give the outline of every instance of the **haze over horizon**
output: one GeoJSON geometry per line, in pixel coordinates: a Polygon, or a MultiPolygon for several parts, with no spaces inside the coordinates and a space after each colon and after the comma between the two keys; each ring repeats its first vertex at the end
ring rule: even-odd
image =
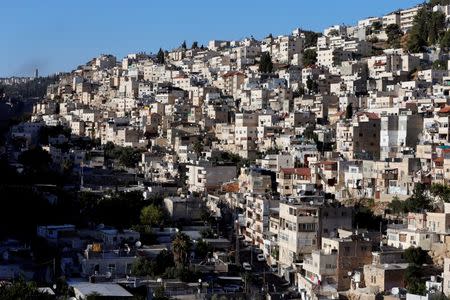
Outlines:
{"type": "Polygon", "coordinates": [[[219,9],[208,1],[184,2],[176,3],[169,8],[162,2],[132,1],[132,3],[119,3],[119,1],[98,1],[90,2],[84,0],[73,3],[51,0],[44,2],[28,1],[9,1],[3,4],[4,8],[0,14],[0,33],[3,38],[3,47],[0,47],[0,77],[19,76],[32,76],[37,67],[41,75],[69,71],[102,53],[112,54],[120,58],[130,53],[141,52],[156,52],[159,48],[170,49],[178,47],[184,39],[189,47],[193,41],[198,41],[199,45],[204,44],[213,39],[236,40],[251,36],[260,39],[270,33],[274,35],[287,34],[296,28],[318,31],[335,24],[355,24],[357,20],[371,16],[380,16],[400,8],[408,8],[423,2],[419,0],[385,0],[371,1],[362,5],[359,0],[335,1],[300,1],[283,5],[274,5],[267,0],[252,2],[231,0],[219,9]]]}

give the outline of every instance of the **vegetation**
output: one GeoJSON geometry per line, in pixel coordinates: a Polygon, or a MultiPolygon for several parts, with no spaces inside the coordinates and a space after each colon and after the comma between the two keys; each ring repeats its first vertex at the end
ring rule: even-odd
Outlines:
{"type": "Polygon", "coordinates": [[[316,46],[318,37],[322,36],[321,35],[321,33],[317,33],[317,32],[303,30],[302,32],[305,36],[305,40],[304,45],[305,43],[305,48],[314,47],[316,46]]]}
{"type": "Polygon", "coordinates": [[[309,76],[308,76],[306,84],[306,86],[308,90],[309,94],[317,94],[319,90],[318,85],[318,83],[309,76]]]}
{"type": "Polygon", "coordinates": [[[414,23],[413,27],[408,35],[407,50],[414,53],[423,52],[427,46],[434,45],[440,41],[444,34],[445,24],[445,15],[441,12],[432,12],[425,6],[419,10],[417,14],[414,19],[414,23]]]}
{"type": "Polygon", "coordinates": [[[304,66],[308,66],[315,65],[317,61],[317,51],[314,49],[308,49],[304,51],[303,58],[303,64],[304,66]]]}
{"type": "Polygon", "coordinates": [[[259,71],[263,73],[272,73],[273,69],[273,65],[271,55],[270,57],[270,53],[266,52],[262,53],[259,64],[259,71]]]}
{"type": "Polygon", "coordinates": [[[162,250],[156,257],[153,261],[143,257],[138,258],[133,264],[131,271],[132,275],[137,276],[160,276],[165,273],[166,269],[170,268],[174,266],[174,259],[172,253],[166,250],[162,250]]]}
{"type": "Polygon", "coordinates": [[[172,243],[173,250],[173,254],[175,259],[176,265],[179,267],[185,267],[188,261],[188,255],[190,250],[192,246],[192,243],[190,239],[186,234],[179,232],[175,235],[175,236],[172,243]]]}
{"type": "Polygon", "coordinates": [[[430,0],[429,3],[428,3],[430,7],[435,7],[433,6],[439,5],[443,6],[446,5],[450,5],[450,0],[430,0]]]}
{"type": "Polygon", "coordinates": [[[409,264],[408,268],[406,269],[405,274],[406,285],[409,292],[414,294],[425,295],[426,291],[425,284],[421,279],[422,275],[422,270],[421,266],[427,261],[428,255],[426,252],[419,247],[417,248],[411,247],[406,249],[404,254],[406,260],[409,264]]]}
{"type": "Polygon", "coordinates": [[[433,183],[430,188],[430,193],[435,197],[441,202],[445,202],[446,203],[450,202],[450,186],[443,184],[433,183]]]}
{"type": "Polygon", "coordinates": [[[142,149],[138,149],[130,147],[122,147],[112,144],[114,143],[109,142],[104,146],[105,154],[105,158],[108,159],[116,160],[123,166],[129,168],[134,168],[141,160],[141,155],[144,150],[142,149]]]}
{"type": "Polygon", "coordinates": [[[351,103],[349,103],[346,108],[346,119],[351,119],[353,116],[353,107],[351,103]]]}
{"type": "Polygon", "coordinates": [[[405,260],[410,264],[412,264],[420,266],[426,263],[428,255],[426,251],[422,250],[421,247],[411,247],[407,249],[406,249],[404,253],[405,260]]]}
{"type": "Polygon", "coordinates": [[[160,225],[164,219],[164,213],[161,207],[153,204],[150,205],[145,207],[141,210],[140,219],[140,220],[142,224],[154,226],[155,225],[160,225]]]}
{"type": "Polygon", "coordinates": [[[386,27],[385,31],[388,38],[388,43],[390,47],[395,48],[399,48],[401,45],[401,39],[403,35],[403,33],[398,24],[391,24],[386,27]]]}
{"type": "Polygon", "coordinates": [[[162,64],[166,63],[165,62],[165,54],[161,47],[157,54],[156,59],[157,63],[162,64]]]}
{"type": "Polygon", "coordinates": [[[412,212],[421,212],[432,209],[432,201],[428,195],[428,191],[427,187],[423,184],[417,184],[414,189],[413,195],[406,200],[401,202],[398,198],[392,200],[388,207],[394,214],[398,214],[412,212]]]}
{"type": "Polygon", "coordinates": [[[440,47],[445,51],[450,51],[450,30],[447,30],[443,35],[440,42],[440,47]]]}
{"type": "Polygon", "coordinates": [[[5,93],[7,99],[8,98],[19,99],[23,98],[27,98],[42,97],[46,95],[48,85],[55,83],[59,80],[59,75],[51,75],[53,76],[35,78],[25,83],[21,83],[10,85],[4,85],[0,84],[0,100],[5,93]]]}
{"type": "Polygon", "coordinates": [[[339,36],[340,33],[339,32],[337,29],[333,29],[329,31],[328,35],[334,37],[339,36]]]}
{"type": "Polygon", "coordinates": [[[25,282],[24,280],[20,280],[10,284],[6,283],[0,284],[0,300],[7,300],[14,299],[18,300],[39,299],[54,299],[49,295],[39,291],[36,284],[33,282],[25,282]]]}

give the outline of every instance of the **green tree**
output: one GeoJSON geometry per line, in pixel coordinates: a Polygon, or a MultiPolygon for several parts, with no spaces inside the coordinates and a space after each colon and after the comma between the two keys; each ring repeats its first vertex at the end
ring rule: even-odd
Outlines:
{"type": "Polygon", "coordinates": [[[336,37],[340,35],[339,31],[337,29],[333,29],[329,31],[328,35],[332,37],[336,37]]]}
{"type": "Polygon", "coordinates": [[[445,21],[446,17],[445,16],[442,12],[438,11],[431,13],[429,21],[428,36],[428,43],[429,45],[433,45],[437,43],[442,35],[443,31],[445,28],[445,21]]]}
{"type": "Polygon", "coordinates": [[[305,36],[305,48],[314,47],[317,45],[317,40],[321,35],[322,34],[318,33],[312,31],[302,30],[302,32],[305,36]]]}
{"type": "Polygon", "coordinates": [[[405,203],[406,211],[411,212],[421,212],[425,210],[428,210],[432,208],[431,201],[431,200],[428,196],[427,192],[428,192],[425,185],[418,183],[414,188],[413,194],[410,198],[409,197],[405,203]]]}
{"type": "Polygon", "coordinates": [[[450,49],[450,30],[447,30],[443,35],[440,42],[440,47],[445,51],[449,51],[450,49]]]}
{"type": "Polygon", "coordinates": [[[352,119],[353,115],[353,107],[351,103],[349,103],[346,108],[346,119],[352,119]]]}
{"type": "Polygon", "coordinates": [[[166,63],[165,62],[165,54],[161,47],[158,52],[156,57],[157,63],[162,64],[166,63]]]}
{"type": "Polygon", "coordinates": [[[381,30],[383,26],[381,22],[379,21],[375,21],[374,23],[373,21],[371,28],[372,26],[372,30],[376,31],[380,31],[381,30]]]}
{"type": "Polygon", "coordinates": [[[22,279],[14,282],[10,284],[6,283],[0,285],[0,300],[8,300],[13,299],[17,300],[40,299],[54,299],[49,295],[39,291],[35,283],[33,282],[26,282],[22,279]]]}
{"type": "Polygon", "coordinates": [[[183,49],[186,49],[187,47],[186,41],[183,41],[181,45],[182,50],[183,49]]]}
{"type": "Polygon", "coordinates": [[[140,257],[134,261],[131,268],[131,274],[134,276],[153,276],[155,267],[153,263],[147,259],[143,257],[140,257]]]}
{"type": "Polygon", "coordinates": [[[196,41],[195,40],[192,44],[191,49],[197,49],[198,47],[198,42],[196,41]]]}
{"type": "Polygon", "coordinates": [[[195,248],[195,253],[198,258],[206,258],[208,254],[209,253],[213,250],[211,246],[206,242],[202,239],[201,239],[196,243],[195,248]]]}
{"type": "Polygon", "coordinates": [[[164,214],[161,208],[160,207],[153,204],[150,205],[143,208],[142,209],[140,215],[140,220],[142,224],[146,225],[150,225],[152,226],[161,224],[164,218],[164,214]]]}
{"type": "Polygon", "coordinates": [[[386,27],[385,31],[388,38],[388,42],[391,47],[396,48],[400,47],[401,38],[403,34],[402,30],[400,29],[399,25],[395,24],[391,24],[386,27]]]}
{"type": "Polygon", "coordinates": [[[433,62],[432,67],[433,70],[447,70],[447,62],[445,61],[439,60],[437,60],[433,62]]]}
{"type": "Polygon", "coordinates": [[[446,203],[450,202],[450,186],[443,184],[437,183],[433,183],[430,188],[430,192],[433,196],[438,198],[440,202],[446,202],[446,203]]]}
{"type": "Polygon", "coordinates": [[[415,17],[413,22],[413,26],[409,33],[408,38],[407,47],[410,52],[416,53],[424,51],[425,47],[427,46],[428,32],[429,32],[428,19],[430,18],[430,14],[426,7],[422,7],[418,12],[415,17]]]}
{"type": "Polygon", "coordinates": [[[401,215],[399,214],[405,213],[405,206],[404,201],[399,200],[399,199],[396,195],[393,200],[388,204],[388,207],[391,212],[396,215],[401,215]]]}
{"type": "Polygon", "coordinates": [[[436,6],[437,5],[445,6],[446,5],[450,5],[450,0],[430,0],[429,2],[429,6],[432,7],[436,6]]]}
{"type": "Polygon", "coordinates": [[[259,64],[259,71],[262,73],[271,73],[273,70],[273,65],[270,53],[266,52],[262,53],[259,64]]]}
{"type": "Polygon", "coordinates": [[[308,66],[315,65],[317,61],[317,51],[314,49],[308,49],[304,51],[303,58],[303,64],[304,66],[308,66]]]}
{"type": "Polygon", "coordinates": [[[27,168],[34,171],[40,171],[48,169],[49,165],[50,164],[52,160],[50,154],[46,151],[41,148],[41,147],[37,147],[23,152],[19,157],[19,162],[23,164],[25,168],[27,168]]]}
{"type": "Polygon", "coordinates": [[[427,252],[421,249],[423,248],[419,247],[410,247],[404,251],[404,255],[405,259],[409,264],[413,265],[422,266],[427,260],[427,252]]]}
{"type": "Polygon", "coordinates": [[[175,235],[175,236],[172,243],[173,252],[176,264],[183,267],[185,266],[188,260],[188,255],[192,245],[192,243],[190,239],[186,234],[179,232],[175,235]]]}

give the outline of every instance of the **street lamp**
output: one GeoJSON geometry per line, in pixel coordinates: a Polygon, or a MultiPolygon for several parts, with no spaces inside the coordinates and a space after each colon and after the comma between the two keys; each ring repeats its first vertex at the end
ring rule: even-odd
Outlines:
{"type": "Polygon", "coordinates": [[[202,288],[202,280],[200,277],[198,280],[198,294],[201,294],[202,288]]]}

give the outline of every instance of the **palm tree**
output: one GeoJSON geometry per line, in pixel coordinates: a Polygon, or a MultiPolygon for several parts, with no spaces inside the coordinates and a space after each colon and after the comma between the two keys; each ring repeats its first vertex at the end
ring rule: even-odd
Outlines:
{"type": "Polygon", "coordinates": [[[172,247],[175,260],[178,266],[179,265],[183,266],[187,263],[188,253],[191,248],[192,244],[192,243],[190,239],[186,234],[179,232],[175,235],[175,236],[172,243],[172,247]]]}

